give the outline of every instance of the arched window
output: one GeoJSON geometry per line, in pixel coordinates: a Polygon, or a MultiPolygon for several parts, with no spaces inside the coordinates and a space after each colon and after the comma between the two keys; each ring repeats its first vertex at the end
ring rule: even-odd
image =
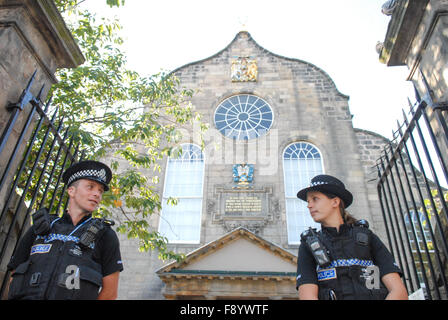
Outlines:
{"type": "Polygon", "coordinates": [[[159,227],[159,232],[166,237],[167,237],[170,243],[200,243],[200,237],[201,216],[202,208],[203,183],[204,169],[204,157],[202,151],[198,146],[191,144],[181,144],[182,152],[179,156],[173,156],[168,158],[164,188],[161,217],[159,227]],[[177,199],[177,205],[167,204],[167,201],[171,197],[177,199]]]}
{"type": "Polygon", "coordinates": [[[301,189],[308,186],[311,179],[316,175],[323,173],[323,167],[321,155],[317,148],[310,143],[302,142],[299,142],[288,145],[283,154],[283,163],[285,190],[287,226],[288,240],[289,244],[300,244],[300,234],[309,227],[320,227],[320,225],[312,220],[305,202],[297,198],[297,192],[301,189]]]}

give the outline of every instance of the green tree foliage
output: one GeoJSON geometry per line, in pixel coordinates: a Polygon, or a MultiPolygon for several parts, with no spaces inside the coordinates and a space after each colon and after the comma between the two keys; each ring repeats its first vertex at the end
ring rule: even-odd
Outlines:
{"type": "MultiPolygon", "coordinates": [[[[158,249],[160,259],[181,259],[183,255],[179,255],[167,249],[167,239],[162,236],[148,224],[148,216],[159,213],[161,206],[161,201],[156,189],[157,177],[149,179],[141,172],[160,172],[160,160],[170,155],[175,145],[180,140],[179,128],[194,125],[202,130],[207,129],[189,101],[194,92],[179,87],[179,81],[171,74],[162,73],[146,78],[126,68],[126,58],[120,47],[123,41],[120,35],[120,25],[118,21],[99,18],[86,9],[85,0],[57,0],[56,3],[86,59],[85,63],[77,68],[60,70],[57,75],[59,82],[51,88],[52,104],[61,108],[61,114],[65,117],[64,126],[68,127],[70,134],[78,135],[81,146],[89,159],[113,158],[121,161],[112,161],[111,166],[115,174],[111,183],[111,190],[103,195],[103,203],[97,214],[106,217],[118,212],[118,231],[125,233],[131,238],[139,238],[141,250],[158,249]],[[123,159],[125,165],[120,166],[123,159]]],[[[125,1],[113,0],[106,0],[104,6],[122,6],[125,1]]]]}

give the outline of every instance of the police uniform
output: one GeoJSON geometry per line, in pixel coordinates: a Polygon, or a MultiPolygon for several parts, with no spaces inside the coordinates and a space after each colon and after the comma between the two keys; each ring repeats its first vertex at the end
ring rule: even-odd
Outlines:
{"type": "MultiPolygon", "coordinates": [[[[302,234],[298,255],[296,288],[304,284],[314,284],[319,286],[318,296],[319,300],[351,300],[355,299],[366,300],[378,300],[383,299],[387,296],[388,292],[381,279],[386,274],[396,272],[403,275],[392,255],[382,242],[368,227],[368,223],[364,220],[359,220],[356,224],[340,224],[339,231],[335,228],[322,226],[320,231],[307,231],[302,234]],[[310,245],[311,236],[316,243],[310,245]]],[[[312,179],[310,187],[303,189],[298,193],[298,197],[306,202],[307,191],[318,191],[335,195],[342,199],[347,208],[352,202],[353,198],[342,182],[332,176],[320,175],[312,179]]]]}
{"type": "MultiPolygon", "coordinates": [[[[123,269],[118,237],[111,227],[111,221],[95,218],[90,215],[85,216],[75,226],[67,212],[60,217],[49,214],[44,208],[33,215],[33,224],[28,230],[20,241],[16,251],[8,266],[8,270],[14,270],[8,296],[9,299],[96,299],[102,284],[102,278],[123,269]]],[[[106,191],[112,175],[110,169],[104,164],[94,161],[84,161],[76,164],[65,171],[63,177],[67,186],[80,179],[89,179],[102,183],[106,191]]]]}

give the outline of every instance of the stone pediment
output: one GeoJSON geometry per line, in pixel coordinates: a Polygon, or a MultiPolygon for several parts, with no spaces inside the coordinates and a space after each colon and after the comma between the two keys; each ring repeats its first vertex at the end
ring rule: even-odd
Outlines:
{"type": "Polygon", "coordinates": [[[169,275],[176,276],[206,276],[233,277],[237,276],[242,277],[250,276],[255,277],[295,277],[297,257],[279,246],[264,239],[256,235],[247,229],[240,227],[216,240],[209,243],[197,249],[186,255],[186,259],[180,263],[173,262],[164,266],[155,272],[161,277],[169,275]]]}
{"type": "Polygon", "coordinates": [[[155,271],[166,286],[161,290],[166,299],[297,299],[297,292],[295,286],[295,280],[297,257],[284,249],[256,235],[243,227],[239,227],[231,232],[189,253],[182,262],[172,262],[155,271]]]}

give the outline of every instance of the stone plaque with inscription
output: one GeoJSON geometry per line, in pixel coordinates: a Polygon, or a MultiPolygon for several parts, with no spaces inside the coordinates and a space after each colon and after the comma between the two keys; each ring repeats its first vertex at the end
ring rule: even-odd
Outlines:
{"type": "Polygon", "coordinates": [[[227,231],[231,231],[235,228],[242,226],[253,232],[258,233],[267,223],[273,219],[272,210],[272,187],[266,186],[257,188],[237,189],[229,187],[216,186],[214,191],[218,204],[214,207],[213,218],[214,223],[222,224],[227,231]]]}
{"type": "Polygon", "coordinates": [[[262,201],[260,196],[248,196],[244,195],[226,197],[225,202],[225,206],[224,210],[226,215],[254,215],[262,213],[262,201]]]}

